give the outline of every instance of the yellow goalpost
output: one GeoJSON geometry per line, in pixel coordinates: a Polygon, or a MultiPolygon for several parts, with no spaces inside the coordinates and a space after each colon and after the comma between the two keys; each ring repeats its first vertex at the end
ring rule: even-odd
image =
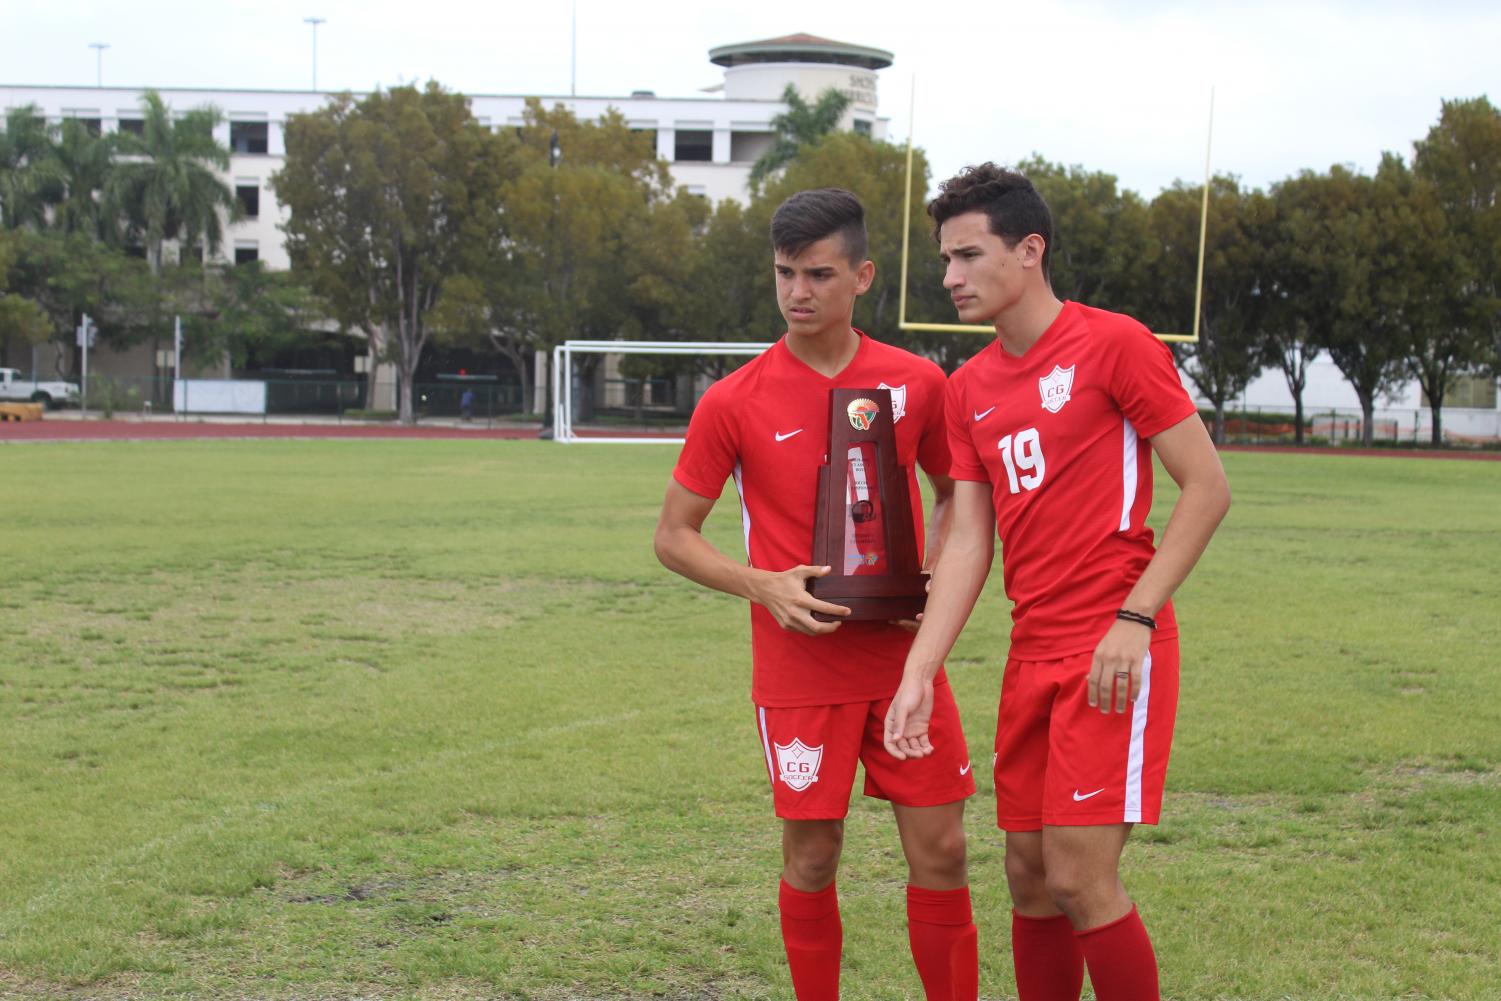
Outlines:
{"type": "MultiPolygon", "coordinates": [[[[1208,130],[1206,141],[1205,176],[1202,199],[1194,309],[1193,330],[1192,334],[1160,333],[1155,336],[1164,341],[1186,343],[1198,343],[1207,227],[1207,215],[1211,165],[1214,92],[1211,87],[1208,130]]],[[[993,334],[995,327],[988,325],[949,323],[913,322],[907,321],[907,295],[910,242],[911,207],[909,202],[904,213],[899,295],[898,326],[902,330],[993,334]]],[[[912,86],[906,159],[905,191],[907,200],[911,198],[915,119],[915,75],[912,86]]]]}

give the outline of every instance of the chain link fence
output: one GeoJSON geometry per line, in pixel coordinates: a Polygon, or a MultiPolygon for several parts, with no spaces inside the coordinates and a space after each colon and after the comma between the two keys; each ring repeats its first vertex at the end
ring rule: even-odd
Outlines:
{"type": "MultiPolygon", "coordinates": [[[[1259,407],[1227,408],[1225,412],[1225,442],[1237,444],[1292,444],[1295,440],[1295,416],[1284,409],[1259,407]]],[[[1441,432],[1444,445],[1459,447],[1501,447],[1501,410],[1446,408],[1441,412],[1441,432]]],[[[1432,412],[1426,408],[1376,408],[1373,413],[1373,440],[1377,445],[1398,446],[1429,446],[1432,442],[1432,412]]],[[[1359,408],[1327,407],[1305,409],[1304,422],[1304,442],[1310,444],[1361,444],[1363,415],[1359,408]]],[[[1200,413],[1212,430],[1213,410],[1201,408],[1200,413]]]]}

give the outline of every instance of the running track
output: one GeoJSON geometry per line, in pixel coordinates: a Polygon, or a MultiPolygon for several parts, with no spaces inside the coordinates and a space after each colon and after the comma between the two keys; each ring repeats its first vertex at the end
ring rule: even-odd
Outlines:
{"type": "Polygon", "coordinates": [[[538,432],[535,427],[514,427],[478,428],[437,425],[409,427],[393,424],[292,424],[172,422],[168,421],[135,422],[102,420],[94,421],[41,421],[0,423],[0,442],[152,441],[218,439],[488,439],[536,439],[538,432]]]}
{"type": "MultiPolygon", "coordinates": [[[[211,423],[164,421],[44,420],[27,422],[0,422],[0,442],[156,441],[222,439],[507,440],[537,439],[538,431],[534,426],[489,428],[440,425],[410,427],[394,424],[315,424],[211,423]]],[[[1501,452],[1491,451],[1369,449],[1248,445],[1226,445],[1223,451],[1316,455],[1328,455],[1501,461],[1501,452]]],[[[679,432],[660,432],[668,438],[679,432]]],[[[597,434],[615,434],[619,431],[601,431],[597,434]]]]}

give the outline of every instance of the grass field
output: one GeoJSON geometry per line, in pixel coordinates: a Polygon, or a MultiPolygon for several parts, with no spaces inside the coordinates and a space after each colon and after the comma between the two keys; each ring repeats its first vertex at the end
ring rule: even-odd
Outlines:
{"type": "MultiPolygon", "coordinates": [[[[648,540],[674,449],[505,442],[238,442],[0,447],[0,506],[6,522],[0,618],[0,996],[122,998],[789,997],[774,908],[779,849],[750,703],[746,612],[740,604],[673,578],[655,564],[648,540]]],[[[1172,998],[1495,998],[1501,995],[1501,464],[1239,453],[1226,456],[1237,505],[1180,602],[1184,687],[1164,825],[1134,837],[1125,876],[1150,926],[1172,998]]],[[[856,802],[840,881],[846,931],[846,997],[918,997],[904,943],[903,867],[887,810],[856,802]]],[[[1012,996],[1006,897],[987,775],[969,817],[985,997],[1012,996]]],[[[991,593],[949,665],[976,761],[988,760],[1007,616],[991,593]]],[[[709,523],[714,539],[737,552],[739,520],[725,503],[709,523]]],[[[1159,476],[1158,522],[1172,501],[1159,476]]]]}

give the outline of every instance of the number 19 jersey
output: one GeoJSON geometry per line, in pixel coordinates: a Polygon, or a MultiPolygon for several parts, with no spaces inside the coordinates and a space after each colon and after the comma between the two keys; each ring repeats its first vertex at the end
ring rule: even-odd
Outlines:
{"type": "MultiPolygon", "coordinates": [[[[1145,525],[1152,497],[1152,458],[1147,440],[1197,412],[1183,387],[1169,349],[1138,322],[1126,316],[1068,302],[1043,335],[1021,356],[1011,355],[996,340],[962,366],[948,381],[944,410],[955,479],[990,483],[1001,545],[1005,591],[1014,604],[1010,657],[1022,660],[1057,659],[1094,648],[1153,555],[1153,532],[1145,525]]],[[[1177,635],[1170,603],[1158,613],[1158,638],[1177,635]]]]}

